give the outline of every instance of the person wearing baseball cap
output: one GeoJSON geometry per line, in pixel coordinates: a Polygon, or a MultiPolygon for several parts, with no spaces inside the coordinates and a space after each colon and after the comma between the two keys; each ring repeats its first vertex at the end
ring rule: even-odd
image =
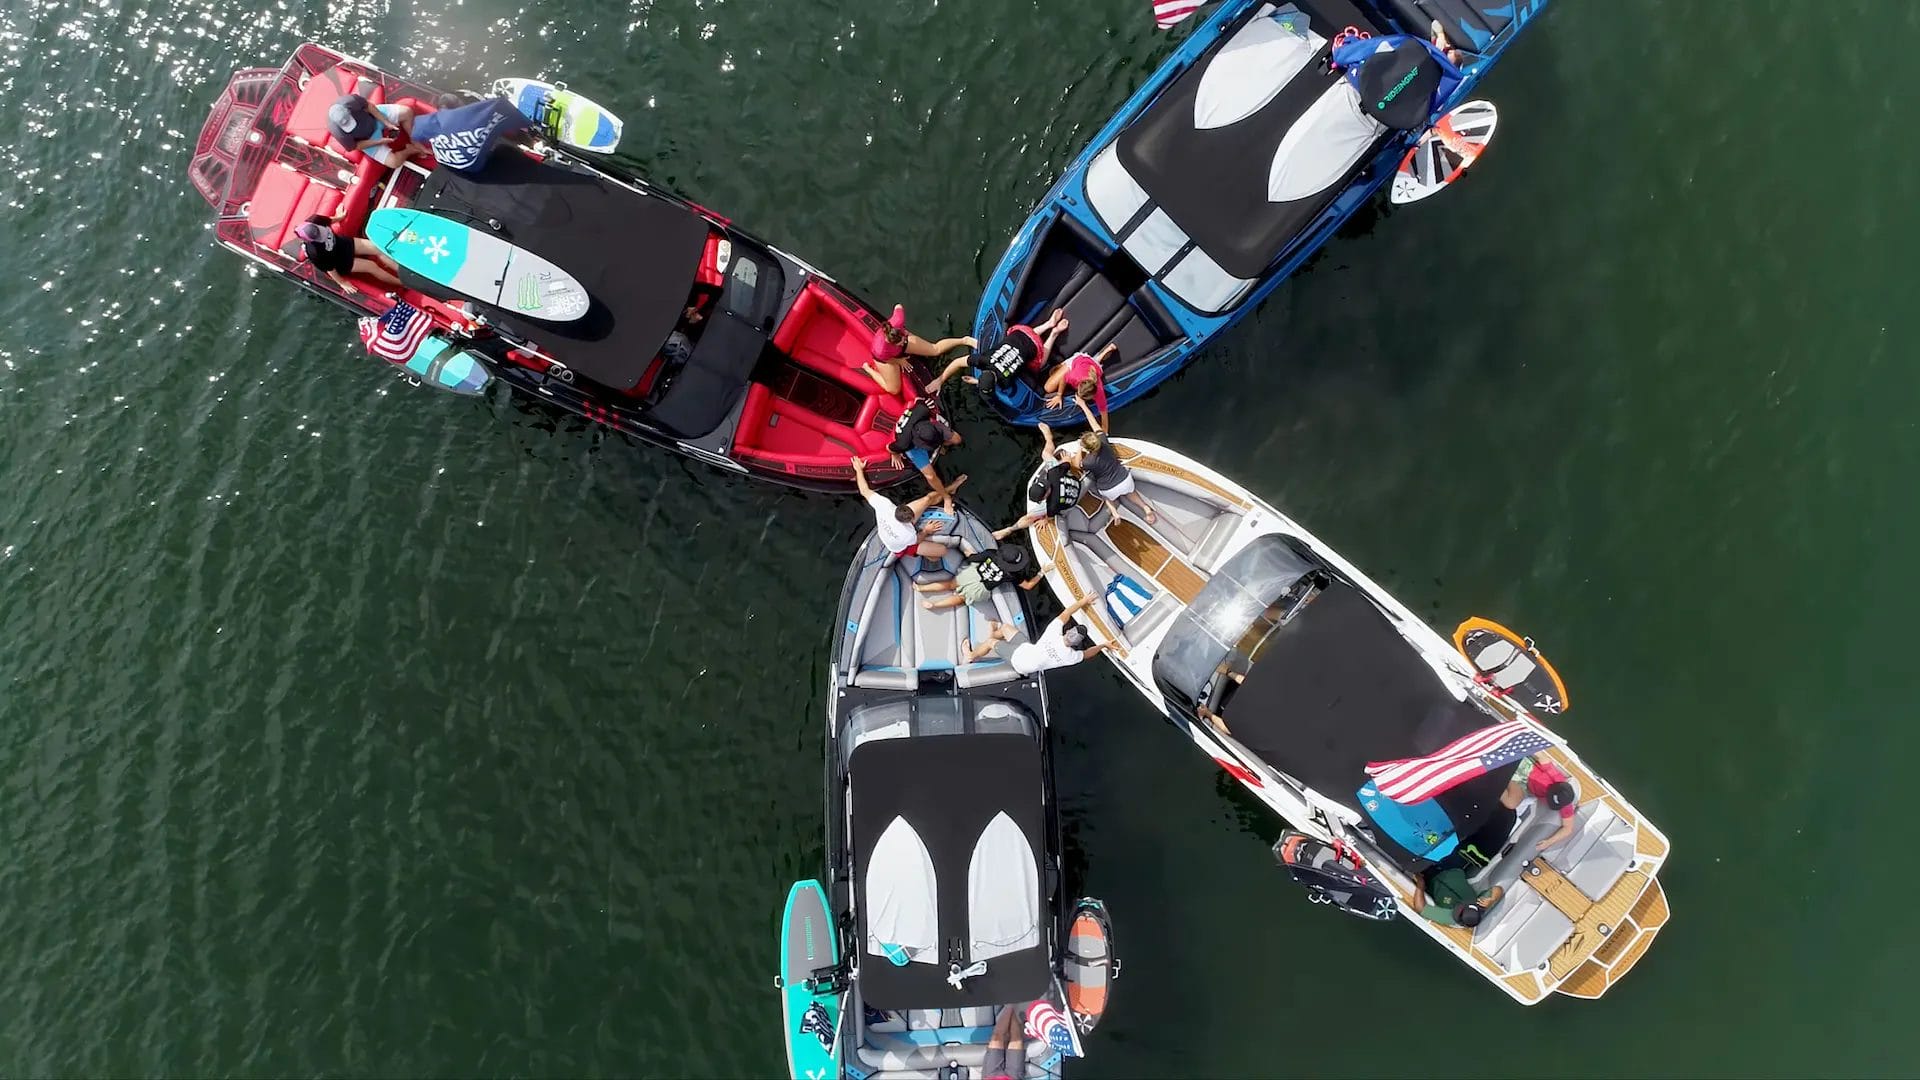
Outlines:
{"type": "Polygon", "coordinates": [[[932,358],[941,356],[958,347],[974,348],[977,343],[973,337],[950,337],[931,343],[905,329],[904,307],[896,304],[889,319],[873,332],[869,345],[872,360],[861,367],[888,394],[900,394],[904,372],[910,357],[932,358]]]}
{"type": "Polygon", "coordinates": [[[1535,845],[1536,852],[1544,850],[1562,841],[1572,834],[1578,806],[1578,795],[1571,779],[1558,764],[1549,759],[1528,756],[1519,763],[1501,799],[1503,806],[1517,810],[1529,797],[1537,798],[1546,809],[1560,816],[1559,829],[1535,845]]]}
{"type": "Polygon", "coordinates": [[[422,154],[420,147],[411,142],[410,132],[415,113],[412,108],[402,105],[372,105],[363,94],[349,93],[336,100],[329,108],[327,121],[330,134],[348,149],[360,152],[380,163],[395,169],[422,154]]]}

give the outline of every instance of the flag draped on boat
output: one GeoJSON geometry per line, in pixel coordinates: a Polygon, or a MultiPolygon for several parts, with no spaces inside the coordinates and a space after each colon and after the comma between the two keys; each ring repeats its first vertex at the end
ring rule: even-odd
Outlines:
{"type": "Polygon", "coordinates": [[[1161,29],[1168,29],[1196,13],[1202,5],[1203,0],[1154,0],[1153,8],[1157,27],[1161,29]]]}
{"type": "Polygon", "coordinates": [[[403,363],[413,357],[433,328],[430,316],[402,300],[380,318],[362,317],[358,322],[361,340],[370,353],[396,363],[403,363]]]}
{"type": "Polygon", "coordinates": [[[1364,772],[1373,778],[1379,794],[1400,804],[1413,804],[1429,799],[1459,784],[1547,748],[1553,744],[1522,721],[1512,721],[1474,731],[1425,756],[1384,762],[1368,762],[1364,772]]]}
{"type": "Polygon", "coordinates": [[[1044,1041],[1054,1049],[1069,1056],[1077,1056],[1070,1025],[1064,1014],[1048,1000],[1042,999],[1033,1003],[1028,1010],[1025,1023],[1026,1034],[1032,1041],[1044,1041]]]}

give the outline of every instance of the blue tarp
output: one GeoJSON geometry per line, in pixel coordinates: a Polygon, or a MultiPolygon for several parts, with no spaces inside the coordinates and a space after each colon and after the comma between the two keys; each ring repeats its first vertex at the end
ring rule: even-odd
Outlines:
{"type": "Polygon", "coordinates": [[[472,104],[438,111],[418,117],[413,124],[412,137],[429,145],[436,161],[440,166],[470,173],[479,172],[500,136],[530,128],[532,123],[509,103],[499,98],[489,98],[472,104]]]}

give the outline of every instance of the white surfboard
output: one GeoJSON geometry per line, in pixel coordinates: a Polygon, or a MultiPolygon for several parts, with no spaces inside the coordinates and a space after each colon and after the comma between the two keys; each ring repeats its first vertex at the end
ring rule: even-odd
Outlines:
{"type": "Polygon", "coordinates": [[[552,84],[532,79],[508,78],[497,80],[492,86],[493,93],[509,100],[523,114],[540,126],[555,140],[569,147],[597,153],[611,153],[616,149],[621,135],[622,123],[612,112],[561,84],[552,84]]]}
{"type": "Polygon", "coordinates": [[[1497,123],[1497,110],[1490,101],[1476,99],[1462,104],[1445,114],[1419,141],[1400,163],[1390,189],[1390,203],[1407,204],[1425,199],[1447,187],[1478,159],[1493,136],[1497,123]]]}

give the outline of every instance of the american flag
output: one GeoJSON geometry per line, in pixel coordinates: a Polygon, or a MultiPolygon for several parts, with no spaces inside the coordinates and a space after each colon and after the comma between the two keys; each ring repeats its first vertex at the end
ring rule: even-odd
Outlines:
{"type": "Polygon", "coordinates": [[[1551,742],[1522,721],[1512,721],[1484,728],[1462,737],[1431,754],[1421,757],[1366,764],[1365,771],[1374,781],[1380,795],[1406,806],[1427,800],[1455,786],[1551,746],[1551,742]]]}
{"type": "Polygon", "coordinates": [[[1154,0],[1154,15],[1158,29],[1168,29],[1196,13],[1202,5],[1203,0],[1154,0]]]}
{"type": "Polygon", "coordinates": [[[1065,1015],[1048,1000],[1042,999],[1034,1002],[1027,1012],[1025,1027],[1028,1037],[1035,1041],[1045,1041],[1057,1051],[1070,1056],[1075,1056],[1074,1042],[1070,1024],[1065,1015]]]}
{"type": "Polygon", "coordinates": [[[370,353],[396,363],[403,363],[412,357],[433,328],[431,317],[404,301],[399,301],[387,312],[378,318],[364,317],[358,323],[361,339],[370,353]]]}

